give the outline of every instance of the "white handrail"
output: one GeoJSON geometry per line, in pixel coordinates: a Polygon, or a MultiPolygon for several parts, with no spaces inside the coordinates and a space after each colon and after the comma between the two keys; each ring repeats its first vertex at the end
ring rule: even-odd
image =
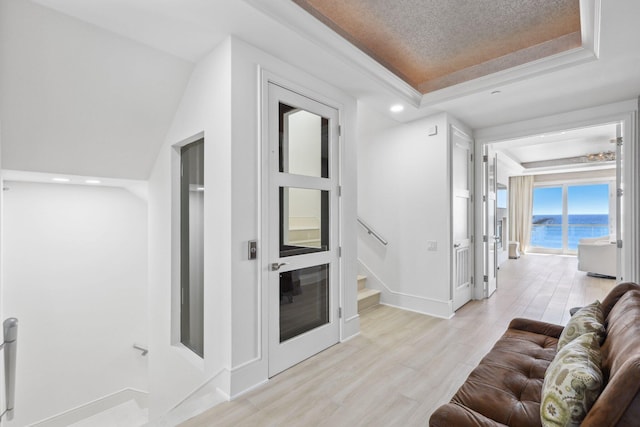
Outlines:
{"type": "Polygon", "coordinates": [[[4,349],[5,353],[4,361],[5,377],[5,387],[6,409],[0,416],[0,421],[5,414],[8,420],[12,420],[15,402],[16,354],[18,322],[17,318],[8,318],[3,323],[4,342],[0,345],[0,349],[4,349]]]}
{"type": "Polygon", "coordinates": [[[368,234],[372,235],[374,237],[382,244],[386,246],[389,242],[385,239],[371,227],[366,223],[359,217],[357,219],[358,223],[364,227],[367,230],[368,234]]]}

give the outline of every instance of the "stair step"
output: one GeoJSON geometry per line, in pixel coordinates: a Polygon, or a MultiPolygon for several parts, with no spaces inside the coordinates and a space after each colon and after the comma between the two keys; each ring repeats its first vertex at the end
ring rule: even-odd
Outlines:
{"type": "Polygon", "coordinates": [[[358,275],[357,277],[358,289],[359,291],[365,288],[367,276],[362,275],[358,275]]]}
{"type": "Polygon", "coordinates": [[[365,288],[359,290],[357,299],[358,301],[358,313],[366,309],[379,304],[381,291],[372,289],[365,288]]]}

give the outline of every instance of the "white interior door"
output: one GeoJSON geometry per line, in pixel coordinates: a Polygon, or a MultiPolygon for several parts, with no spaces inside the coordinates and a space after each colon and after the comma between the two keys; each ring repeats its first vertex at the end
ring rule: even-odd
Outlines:
{"type": "Polygon", "coordinates": [[[452,227],[452,240],[453,244],[452,253],[453,266],[452,279],[453,309],[456,310],[468,302],[472,296],[472,280],[473,262],[471,240],[473,222],[472,196],[473,181],[472,156],[472,141],[467,135],[452,127],[451,155],[452,169],[452,185],[453,193],[452,210],[453,214],[452,227]]]}
{"type": "Polygon", "coordinates": [[[269,174],[267,210],[269,215],[268,250],[265,267],[268,271],[269,315],[269,377],[276,374],[338,342],[339,338],[338,306],[339,302],[338,222],[339,216],[338,187],[338,110],[271,83],[268,90],[269,126],[269,174]]]}
{"type": "Polygon", "coordinates": [[[484,219],[483,243],[484,251],[484,267],[485,297],[490,297],[497,288],[497,241],[500,237],[496,235],[496,214],[497,172],[497,154],[486,145],[484,151],[483,163],[484,171],[483,205],[484,219]]]}

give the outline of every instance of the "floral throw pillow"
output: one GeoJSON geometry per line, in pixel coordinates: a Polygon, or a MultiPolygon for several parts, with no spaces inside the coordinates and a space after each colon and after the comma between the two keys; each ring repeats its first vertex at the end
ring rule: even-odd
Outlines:
{"type": "Polygon", "coordinates": [[[580,309],[573,315],[562,332],[559,338],[557,347],[558,351],[567,344],[578,337],[586,333],[596,333],[600,345],[605,340],[606,332],[604,325],[604,318],[599,300],[580,309]]]}
{"type": "Polygon", "coordinates": [[[544,427],[578,427],[602,390],[603,386],[603,375],[600,368],[601,358],[599,338],[595,333],[588,333],[580,336],[563,347],[557,354],[547,369],[543,383],[540,408],[541,422],[544,427]]]}

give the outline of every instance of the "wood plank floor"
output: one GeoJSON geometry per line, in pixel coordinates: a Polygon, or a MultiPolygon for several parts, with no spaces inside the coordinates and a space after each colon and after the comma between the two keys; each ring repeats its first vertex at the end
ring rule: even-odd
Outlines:
{"type": "Polygon", "coordinates": [[[376,306],[361,315],[361,335],[332,347],[271,379],[269,383],[231,402],[226,402],[184,423],[185,427],[212,426],[426,426],[432,412],[440,405],[448,401],[479,361],[490,349],[513,317],[525,317],[563,324],[568,321],[570,307],[583,305],[604,297],[615,284],[615,280],[594,278],[577,271],[577,259],[573,257],[534,255],[528,254],[517,260],[508,260],[500,268],[498,290],[490,299],[470,302],[459,310],[451,320],[439,319],[386,306],[376,306]]]}

